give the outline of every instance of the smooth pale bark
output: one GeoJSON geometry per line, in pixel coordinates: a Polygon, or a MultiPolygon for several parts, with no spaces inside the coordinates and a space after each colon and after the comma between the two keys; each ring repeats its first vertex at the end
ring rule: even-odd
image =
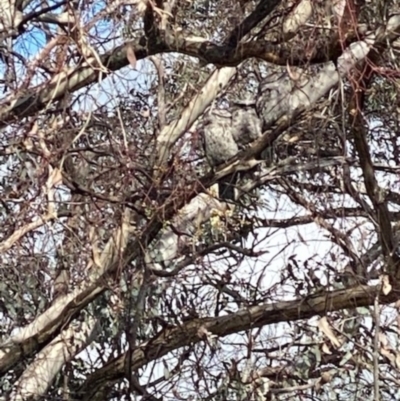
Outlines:
{"type": "Polygon", "coordinates": [[[71,360],[80,352],[90,344],[94,337],[96,329],[96,320],[88,317],[87,321],[72,325],[68,329],[64,330],[42,350],[36,354],[34,361],[28,366],[15,384],[14,389],[10,397],[10,401],[24,401],[29,398],[32,401],[40,399],[50,386],[56,376],[64,365],[71,360]]]}
{"type": "Polygon", "coordinates": [[[87,281],[82,284],[70,293],[55,300],[49,308],[28,325],[22,328],[16,329],[6,340],[2,342],[0,350],[0,373],[4,373],[23,356],[31,353],[50,338],[59,328],[64,326],[71,319],[74,312],[83,308],[93,299],[105,290],[106,282],[102,278],[120,259],[121,254],[127,246],[131,228],[129,224],[129,213],[125,211],[125,218],[120,228],[119,227],[108,242],[97,263],[93,262],[89,270],[87,281]]]}
{"type": "Polygon", "coordinates": [[[146,254],[146,262],[149,267],[155,270],[161,270],[165,268],[169,268],[177,262],[177,257],[183,255],[180,251],[188,246],[191,239],[196,236],[196,231],[200,229],[200,225],[204,222],[210,220],[213,213],[224,213],[228,208],[227,204],[220,202],[209,194],[200,194],[182,209],[178,216],[174,219],[172,223],[174,230],[168,229],[164,230],[159,240],[152,247],[153,250],[146,254]],[[180,236],[176,232],[182,233],[180,236]]]}
{"type": "Polygon", "coordinates": [[[288,16],[283,24],[283,34],[293,36],[310,18],[312,15],[312,0],[302,0],[288,16]]]}
{"type": "MultiPolygon", "coordinates": [[[[337,67],[332,63],[328,63],[318,68],[314,75],[304,72],[301,78],[302,82],[297,88],[289,83],[290,78],[284,73],[274,73],[275,79],[279,75],[282,81],[270,80],[273,90],[269,93],[273,93],[273,97],[268,97],[269,101],[265,101],[265,115],[264,124],[270,126],[284,116],[288,121],[295,116],[313,105],[321,98],[327,94],[334,86],[339,84],[341,78],[347,74],[350,68],[366,55],[373,44],[374,34],[370,34],[365,41],[361,41],[350,46],[338,60],[337,67]]],[[[179,229],[184,227],[184,232],[193,233],[198,225],[208,220],[211,213],[210,208],[214,205],[223,211],[223,204],[214,200],[209,196],[207,202],[203,193],[192,200],[182,211],[184,218],[178,217],[171,223],[179,229]]],[[[180,255],[178,251],[188,243],[190,236],[179,236],[172,230],[166,229],[159,240],[154,246],[152,254],[154,258],[152,262],[148,254],[147,261],[153,268],[160,269],[160,262],[167,268],[180,255]]],[[[254,183],[262,184],[278,176],[279,172],[272,168],[257,181],[250,182],[241,190],[247,190],[255,187],[254,183]]],[[[342,163],[343,159],[333,159],[327,164],[332,165],[342,163]]],[[[289,172],[290,167],[280,168],[280,173],[289,172]]]]}
{"type": "Polygon", "coordinates": [[[194,123],[204,112],[211,104],[224,87],[227,85],[238,69],[230,66],[225,68],[217,69],[212,73],[200,92],[196,95],[193,98],[181,114],[180,118],[172,122],[162,130],[157,139],[157,166],[161,167],[165,163],[169,156],[171,148],[183,134],[189,130],[194,123]]]}

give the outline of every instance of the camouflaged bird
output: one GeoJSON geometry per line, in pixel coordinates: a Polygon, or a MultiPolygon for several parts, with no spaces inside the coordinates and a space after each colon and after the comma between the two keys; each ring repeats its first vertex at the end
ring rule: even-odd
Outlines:
{"type": "MultiPolygon", "coordinates": [[[[254,102],[243,101],[234,103],[230,109],[212,110],[204,120],[203,129],[204,151],[209,164],[212,168],[217,167],[225,163],[231,159],[242,149],[261,135],[261,121],[257,115],[254,102]]],[[[233,174],[223,178],[218,184],[219,188],[219,197],[225,200],[235,200],[235,185],[237,178],[237,174],[233,174]]]]}
{"type": "Polygon", "coordinates": [[[263,124],[263,130],[269,129],[281,116],[290,114],[293,107],[293,98],[292,93],[295,87],[295,84],[290,77],[287,71],[281,70],[272,71],[268,76],[264,78],[259,87],[256,106],[258,114],[262,120],[263,124]]]}

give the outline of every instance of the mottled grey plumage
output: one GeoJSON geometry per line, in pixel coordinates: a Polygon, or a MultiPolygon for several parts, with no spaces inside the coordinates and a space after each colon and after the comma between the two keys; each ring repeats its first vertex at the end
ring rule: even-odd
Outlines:
{"type": "MultiPolygon", "coordinates": [[[[230,110],[214,110],[207,116],[204,122],[204,148],[207,159],[211,167],[215,167],[225,163],[235,156],[238,152],[261,135],[261,122],[258,117],[255,109],[253,105],[248,103],[240,104],[236,103],[230,110]]],[[[234,186],[236,179],[236,174],[225,177],[219,183],[219,196],[227,200],[235,200],[235,195],[234,186]]]]}
{"type": "Polygon", "coordinates": [[[211,167],[215,167],[224,163],[233,157],[238,153],[239,149],[233,136],[232,120],[232,116],[230,112],[226,110],[218,110],[212,112],[212,114],[208,115],[204,122],[204,144],[206,157],[211,167]]]}
{"type": "Polygon", "coordinates": [[[291,111],[291,98],[290,96],[294,88],[294,83],[290,78],[287,72],[283,69],[280,71],[275,71],[269,74],[262,82],[259,88],[259,91],[257,99],[257,109],[258,115],[263,119],[263,130],[267,129],[283,115],[291,111]]]}
{"type": "Polygon", "coordinates": [[[236,102],[232,109],[232,120],[233,138],[241,150],[247,145],[255,140],[261,136],[262,132],[262,128],[261,121],[258,116],[255,107],[255,102],[247,101],[242,102],[236,102]]]}

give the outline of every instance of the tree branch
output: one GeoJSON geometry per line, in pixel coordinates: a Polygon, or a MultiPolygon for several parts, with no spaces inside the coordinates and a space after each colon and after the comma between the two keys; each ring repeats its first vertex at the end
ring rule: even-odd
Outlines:
{"type": "MultiPolygon", "coordinates": [[[[241,44],[238,48],[226,45],[217,45],[210,42],[196,42],[166,34],[165,39],[149,40],[145,37],[138,41],[129,41],[103,54],[100,58],[101,64],[107,68],[107,72],[102,69],[92,68],[99,63],[95,57],[91,57],[79,65],[66,72],[62,72],[54,76],[51,80],[31,89],[30,93],[22,95],[16,98],[9,97],[1,104],[0,119],[0,129],[9,123],[31,115],[41,110],[53,102],[61,99],[67,92],[72,93],[90,84],[103,79],[112,72],[121,69],[129,64],[126,54],[127,46],[134,48],[136,60],[140,60],[152,55],[165,52],[176,52],[188,55],[219,66],[234,66],[251,57],[256,57],[275,64],[283,65],[292,64],[290,65],[302,64],[306,61],[310,63],[318,63],[329,60],[335,60],[339,55],[336,50],[328,58],[324,56],[318,56],[312,60],[306,59],[303,53],[293,57],[293,49],[289,47],[277,46],[265,41],[258,41],[241,44]]],[[[388,22],[388,29],[379,36],[379,44],[385,45],[386,40],[392,40],[399,35],[400,15],[394,15],[388,22]]],[[[346,68],[347,64],[354,65],[354,60],[347,60],[340,68],[346,68]]],[[[321,54],[326,54],[325,50],[321,54]]]]}
{"type": "Polygon", "coordinates": [[[240,40],[256,26],[276,8],[281,2],[281,0],[260,0],[260,1],[253,12],[243,20],[241,24],[239,25],[231,32],[226,41],[230,46],[235,47],[240,40]]]}
{"type": "Polygon", "coordinates": [[[65,363],[71,360],[88,345],[93,340],[96,327],[96,320],[88,317],[87,321],[83,322],[77,327],[71,327],[65,330],[53,340],[40,352],[36,356],[34,361],[28,366],[15,384],[9,400],[12,401],[37,400],[42,398],[65,363]]]}
{"type": "MultiPolygon", "coordinates": [[[[198,343],[204,340],[203,336],[204,330],[219,337],[225,336],[245,330],[275,323],[292,321],[300,319],[306,319],[316,315],[338,310],[372,305],[378,291],[378,287],[359,286],[354,288],[327,292],[321,295],[299,299],[249,307],[223,317],[197,319],[182,324],[178,327],[163,330],[157,337],[141,345],[132,354],[132,369],[137,370],[152,361],[158,359],[172,351],[190,344],[198,343]]],[[[80,399],[85,401],[97,399],[97,395],[102,393],[104,388],[120,379],[124,376],[126,353],[125,353],[90,375],[85,383],[80,389],[79,393],[84,395],[80,399]]],[[[388,296],[380,296],[381,303],[387,304],[395,301],[398,296],[394,291],[388,296]]]]}

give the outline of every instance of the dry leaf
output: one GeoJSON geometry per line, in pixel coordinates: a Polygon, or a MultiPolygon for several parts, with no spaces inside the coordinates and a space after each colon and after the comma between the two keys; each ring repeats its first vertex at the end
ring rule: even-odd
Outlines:
{"type": "Polygon", "coordinates": [[[318,379],[315,383],[315,384],[314,388],[317,394],[319,394],[320,391],[322,386],[321,379],[322,378],[318,379]]]}
{"type": "Polygon", "coordinates": [[[297,71],[294,69],[290,67],[289,61],[288,61],[286,66],[287,68],[288,75],[292,81],[299,81],[301,74],[297,71]]]}
{"type": "Polygon", "coordinates": [[[209,331],[203,326],[200,326],[199,330],[198,328],[198,333],[199,337],[204,339],[205,338],[210,341],[216,338],[217,338],[217,336],[209,331]]]}
{"type": "Polygon", "coordinates": [[[382,347],[386,349],[388,348],[388,343],[387,338],[384,333],[380,332],[378,335],[379,341],[382,347]]]}
{"type": "Polygon", "coordinates": [[[299,238],[302,243],[307,244],[307,243],[304,238],[303,238],[299,232],[297,234],[299,238]]]}
{"type": "Polygon", "coordinates": [[[302,0],[296,7],[290,15],[285,19],[283,26],[283,31],[285,34],[290,33],[295,33],[303,25],[308,21],[312,14],[312,5],[310,0],[302,0]]]}
{"type": "Polygon", "coordinates": [[[399,369],[400,371],[400,353],[398,352],[397,351],[395,359],[395,363],[398,370],[399,369]]]}
{"type": "Polygon", "coordinates": [[[343,17],[346,5],[346,0],[335,0],[332,5],[332,9],[333,13],[338,20],[340,21],[342,18],[343,17]]]}
{"type": "Polygon", "coordinates": [[[382,291],[384,295],[388,295],[392,290],[392,287],[389,281],[389,276],[387,275],[382,275],[381,278],[382,291]]]}
{"type": "Polygon", "coordinates": [[[169,12],[158,7],[151,1],[150,4],[151,4],[154,11],[162,18],[164,15],[173,18],[173,15],[169,12]]]}
{"type": "Polygon", "coordinates": [[[326,354],[331,355],[332,353],[329,347],[325,342],[322,346],[322,351],[326,354]]]}
{"type": "Polygon", "coordinates": [[[348,351],[343,357],[339,363],[339,366],[344,366],[348,361],[352,359],[353,355],[351,351],[348,351]]]}
{"type": "Polygon", "coordinates": [[[198,336],[201,338],[207,337],[207,330],[204,326],[200,326],[198,330],[197,331],[198,336]]]}
{"type": "Polygon", "coordinates": [[[129,62],[133,68],[136,68],[137,60],[135,53],[131,44],[127,44],[126,48],[126,52],[127,58],[129,62]]]}
{"type": "Polygon", "coordinates": [[[331,382],[332,378],[332,374],[328,371],[321,373],[321,378],[323,383],[327,383],[331,382]]]}
{"type": "Polygon", "coordinates": [[[387,358],[393,363],[395,361],[395,357],[391,351],[384,348],[381,348],[380,351],[381,355],[385,356],[387,358]]]}
{"type": "Polygon", "coordinates": [[[167,380],[171,377],[171,376],[167,362],[165,360],[161,361],[163,362],[164,368],[164,379],[167,380]]]}
{"type": "Polygon", "coordinates": [[[320,319],[318,323],[318,327],[329,339],[334,346],[338,348],[342,345],[341,343],[335,335],[326,317],[324,315],[324,317],[320,319]]]}
{"type": "Polygon", "coordinates": [[[26,150],[30,151],[31,150],[33,149],[33,144],[32,139],[28,137],[29,138],[26,138],[23,142],[24,147],[25,145],[26,150]]]}
{"type": "Polygon", "coordinates": [[[137,6],[136,7],[136,8],[139,14],[143,14],[147,8],[148,0],[137,0],[132,3],[137,6]]]}
{"type": "Polygon", "coordinates": [[[53,168],[55,169],[49,169],[49,177],[47,183],[47,187],[50,188],[51,188],[57,185],[62,184],[62,174],[60,170],[57,168],[53,168]]]}

